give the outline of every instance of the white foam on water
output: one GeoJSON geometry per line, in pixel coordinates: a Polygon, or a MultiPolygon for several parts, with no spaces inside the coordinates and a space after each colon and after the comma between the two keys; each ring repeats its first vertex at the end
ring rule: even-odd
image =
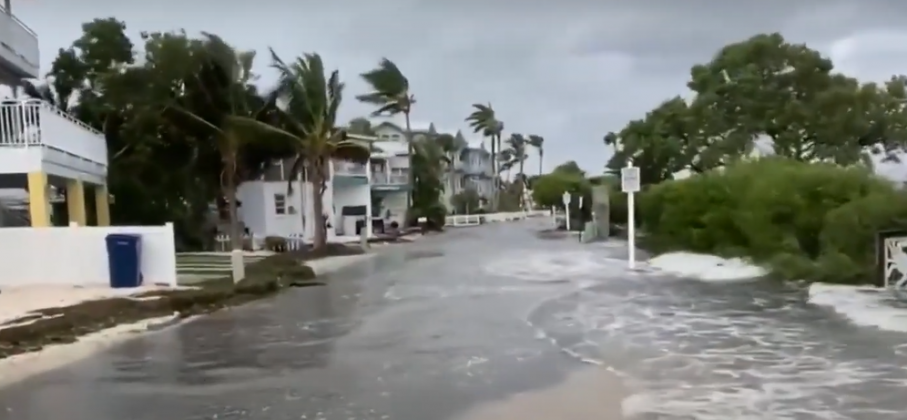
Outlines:
{"type": "MultiPolygon", "coordinates": [[[[597,284],[578,299],[574,295],[563,310],[535,326],[538,338],[549,341],[569,355],[587,363],[612,366],[635,392],[623,402],[627,418],[690,419],[705,420],[824,419],[895,420],[903,417],[903,413],[876,406],[857,391],[869,386],[881,395],[904,389],[905,366],[868,358],[856,360],[844,354],[845,348],[807,322],[794,321],[793,313],[807,309],[795,302],[780,308],[754,298],[753,305],[764,305],[762,310],[739,310],[722,301],[706,301],[716,297],[685,295],[674,290],[663,273],[716,282],[762,277],[766,271],[743,262],[693,254],[669,254],[652,264],[662,275],[627,271],[625,261],[608,257],[600,247],[587,250],[521,253],[518,257],[505,256],[483,267],[487,273],[535,283],[570,278],[582,286],[597,284]],[[585,333],[585,342],[567,348],[546,331],[554,323],[585,333]],[[629,282],[642,282],[649,286],[634,288],[629,282]],[[664,288],[650,286],[660,281],[664,288]]],[[[821,294],[818,286],[810,301],[832,306],[843,313],[860,313],[872,300],[849,289],[826,288],[821,294]]],[[[872,315],[849,315],[869,325],[872,316],[890,317],[888,312],[880,308],[872,315]]],[[[551,299],[560,302],[564,295],[551,299]]]]}
{"type": "Polygon", "coordinates": [[[889,301],[893,299],[892,291],[868,286],[854,286],[814,283],[809,286],[809,302],[813,304],[828,307],[845,317],[855,324],[862,326],[868,326],[890,331],[907,332],[907,309],[892,307],[889,301]]]}
{"type": "Polygon", "coordinates": [[[672,252],[655,257],[646,262],[649,266],[668,273],[683,277],[692,278],[704,281],[716,281],[714,282],[749,280],[764,277],[769,271],[738,258],[727,259],[717,256],[683,252],[672,252]]]}

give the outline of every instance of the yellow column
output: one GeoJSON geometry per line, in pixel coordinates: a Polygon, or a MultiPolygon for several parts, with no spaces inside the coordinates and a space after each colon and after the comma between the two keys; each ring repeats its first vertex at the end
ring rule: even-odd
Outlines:
{"type": "Polygon", "coordinates": [[[97,226],[110,226],[109,197],[108,191],[106,186],[99,185],[95,187],[95,198],[97,218],[97,226]]]}
{"type": "Polygon", "coordinates": [[[66,188],[66,198],[70,224],[74,222],[79,226],[86,226],[87,222],[85,200],[84,185],[82,181],[78,180],[68,180],[66,188]]]}
{"type": "Polygon", "coordinates": [[[46,174],[41,171],[28,173],[29,209],[32,227],[46,227],[50,226],[50,205],[47,192],[48,187],[46,174]]]}

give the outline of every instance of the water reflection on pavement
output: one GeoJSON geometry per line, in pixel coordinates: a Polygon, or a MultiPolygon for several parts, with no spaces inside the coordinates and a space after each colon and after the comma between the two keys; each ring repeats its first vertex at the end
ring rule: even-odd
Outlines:
{"type": "Polygon", "coordinates": [[[534,236],[541,222],[531,221],[454,231],[413,244],[383,249],[378,257],[331,276],[328,287],[293,289],[273,299],[204,317],[178,327],[143,336],[68,367],[0,390],[0,419],[30,420],[213,419],[378,419],[429,420],[449,418],[481,402],[556,383],[578,364],[542,339],[524,322],[529,312],[542,300],[575,289],[571,281],[529,283],[495,276],[482,268],[501,254],[558,247],[581,247],[571,241],[542,241],[534,236]]]}

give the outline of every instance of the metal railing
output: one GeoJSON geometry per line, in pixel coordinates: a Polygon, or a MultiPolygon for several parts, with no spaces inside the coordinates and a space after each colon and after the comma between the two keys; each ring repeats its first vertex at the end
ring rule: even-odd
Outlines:
{"type": "Polygon", "coordinates": [[[346,175],[365,176],[367,173],[366,165],[364,164],[346,161],[338,160],[333,160],[334,173],[338,175],[346,175]]]}
{"type": "Polygon", "coordinates": [[[394,174],[388,174],[384,172],[372,172],[372,183],[375,184],[398,185],[403,185],[408,184],[409,180],[408,174],[402,174],[398,173],[394,174]]]}
{"type": "Polygon", "coordinates": [[[0,147],[20,147],[43,146],[104,165],[107,165],[107,147],[103,134],[50,104],[39,99],[30,99],[19,101],[0,101],[0,147]]]}

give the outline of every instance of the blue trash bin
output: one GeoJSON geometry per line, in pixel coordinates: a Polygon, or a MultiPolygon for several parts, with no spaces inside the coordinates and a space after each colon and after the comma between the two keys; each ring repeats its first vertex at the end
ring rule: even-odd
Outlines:
{"type": "Polygon", "coordinates": [[[141,236],[132,234],[109,234],[106,238],[106,244],[108,256],[108,262],[110,274],[109,282],[111,287],[116,288],[123,288],[138,287],[142,285],[143,277],[142,277],[140,260],[141,252],[141,236]]]}

